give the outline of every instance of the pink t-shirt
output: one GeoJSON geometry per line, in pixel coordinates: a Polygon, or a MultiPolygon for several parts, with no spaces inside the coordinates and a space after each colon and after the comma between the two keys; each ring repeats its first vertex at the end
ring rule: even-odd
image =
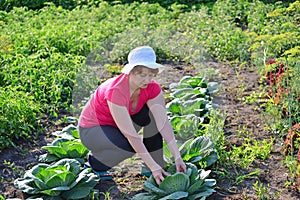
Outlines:
{"type": "Polygon", "coordinates": [[[141,88],[136,109],[132,112],[130,101],[129,79],[128,75],[122,73],[118,76],[107,80],[98,87],[89,100],[83,109],[83,110],[79,119],[79,126],[84,128],[88,128],[94,126],[104,125],[108,125],[117,127],[116,123],[115,123],[108,107],[107,100],[115,104],[126,107],[129,113],[129,115],[133,115],[139,112],[143,106],[147,103],[147,101],[154,98],[161,92],[161,88],[158,83],[153,80],[150,82],[146,88],[141,88]]]}

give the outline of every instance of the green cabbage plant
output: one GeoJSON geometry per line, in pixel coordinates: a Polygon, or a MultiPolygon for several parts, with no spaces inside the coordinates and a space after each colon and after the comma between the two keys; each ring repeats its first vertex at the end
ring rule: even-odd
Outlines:
{"type": "Polygon", "coordinates": [[[41,148],[48,151],[48,152],[44,154],[39,156],[39,161],[42,162],[48,163],[59,160],[65,158],[73,158],[77,160],[81,163],[83,164],[85,162],[86,158],[86,154],[87,154],[89,150],[82,144],[79,138],[79,135],[78,130],[76,126],[72,124],[71,124],[64,128],[60,131],[53,132],[52,135],[59,137],[51,143],[41,148]]]}
{"type": "MultiPolygon", "coordinates": [[[[62,138],[63,138],[71,140],[78,139],[80,138],[78,130],[76,126],[72,124],[69,125],[65,127],[60,131],[58,131],[52,132],[52,135],[62,138]]],[[[76,120],[70,117],[66,118],[70,121],[73,120],[72,122],[76,122],[74,121],[76,120]]]]}
{"type": "Polygon", "coordinates": [[[77,160],[73,159],[63,159],[51,165],[41,163],[35,166],[29,170],[25,172],[24,176],[15,180],[14,183],[15,187],[20,190],[32,196],[26,200],[33,199],[53,200],[74,199],[86,199],[95,192],[94,187],[98,182],[99,180],[98,176],[90,172],[90,169],[86,169],[82,170],[81,165],[77,160]]]}
{"type": "Polygon", "coordinates": [[[170,97],[171,101],[166,104],[166,107],[168,111],[168,115],[173,127],[176,139],[183,141],[185,141],[196,136],[203,135],[203,129],[208,122],[209,124],[209,113],[213,106],[211,99],[212,99],[210,91],[208,86],[210,85],[204,78],[196,76],[197,77],[185,76],[178,83],[174,83],[170,84],[170,97]]]}
{"type": "MultiPolygon", "coordinates": [[[[211,166],[212,165],[217,161],[218,157],[216,149],[215,150],[214,145],[208,136],[199,136],[195,138],[192,138],[188,140],[182,144],[178,144],[180,153],[183,160],[184,161],[188,163],[191,163],[195,165],[199,168],[203,168],[204,169],[211,166]]],[[[172,155],[167,146],[165,142],[164,143],[164,159],[167,164],[169,165],[173,164],[172,155]]]]}
{"type": "Polygon", "coordinates": [[[172,200],[179,199],[194,200],[199,199],[203,200],[210,195],[216,191],[212,188],[216,183],[216,179],[207,179],[207,178],[211,171],[199,170],[194,164],[190,163],[186,163],[187,165],[187,173],[177,172],[175,165],[172,165],[167,171],[173,175],[167,176],[161,183],[160,185],[157,185],[153,177],[154,176],[150,176],[148,180],[145,181],[143,187],[146,192],[140,193],[134,196],[131,200],[172,200]]]}
{"type": "Polygon", "coordinates": [[[176,139],[183,141],[185,141],[188,139],[192,138],[196,135],[198,135],[198,131],[202,129],[199,129],[199,125],[203,122],[203,118],[200,118],[193,114],[189,114],[189,115],[178,116],[174,116],[170,117],[170,121],[172,125],[176,139]]]}
{"type": "Polygon", "coordinates": [[[182,157],[185,162],[190,162],[194,164],[199,168],[199,167],[204,168],[210,167],[212,165],[217,161],[218,157],[217,152],[214,146],[214,145],[208,136],[200,136],[193,139],[188,140],[180,146],[179,150],[182,157]]]}
{"type": "Polygon", "coordinates": [[[208,111],[212,108],[212,106],[211,102],[203,98],[197,98],[185,100],[178,98],[177,98],[167,103],[166,107],[168,111],[174,115],[183,115],[194,114],[198,116],[199,117],[203,117],[206,113],[207,115],[208,111]]]}
{"type": "Polygon", "coordinates": [[[59,160],[65,158],[73,158],[77,160],[82,164],[85,162],[86,156],[89,151],[81,142],[79,139],[70,140],[68,139],[63,138],[59,138],[55,140],[49,145],[45,146],[41,148],[48,151],[48,153],[44,154],[39,157],[39,161],[41,162],[45,162],[47,163],[59,160]]]}

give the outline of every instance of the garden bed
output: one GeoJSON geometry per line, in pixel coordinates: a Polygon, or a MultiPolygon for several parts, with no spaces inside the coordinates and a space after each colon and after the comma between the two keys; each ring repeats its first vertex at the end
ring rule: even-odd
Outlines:
{"type": "MultiPolygon", "coordinates": [[[[214,95],[214,103],[218,104],[220,110],[226,112],[226,117],[224,129],[224,133],[226,137],[226,147],[241,146],[247,136],[258,141],[275,136],[266,129],[267,116],[263,116],[263,108],[259,102],[252,104],[245,104],[244,99],[254,92],[259,92],[259,75],[250,67],[237,67],[233,65],[212,62],[204,64],[204,68],[211,68],[218,70],[216,76],[212,80],[220,83],[220,91],[214,95]]],[[[243,180],[238,184],[234,184],[233,180],[228,177],[215,177],[217,181],[216,193],[207,199],[258,199],[264,197],[271,199],[299,199],[300,196],[291,188],[286,187],[286,183],[289,181],[289,171],[282,162],[284,155],[282,154],[283,150],[282,141],[276,138],[269,158],[263,160],[257,159],[248,169],[227,169],[232,171],[232,176],[236,181],[239,177],[243,180]],[[247,175],[259,168],[260,172],[247,178],[247,175]],[[258,183],[256,187],[252,186],[258,183]]],[[[38,156],[46,152],[40,148],[55,139],[50,133],[57,130],[61,130],[66,124],[52,121],[45,117],[43,125],[44,129],[44,133],[36,138],[31,143],[18,143],[17,149],[7,149],[1,152],[0,157],[0,170],[2,179],[0,183],[0,190],[5,199],[16,198],[24,199],[25,195],[13,186],[13,181],[18,177],[26,170],[38,163],[38,156]]],[[[142,161],[137,157],[126,160],[114,168],[114,176],[113,181],[100,181],[96,188],[99,189],[101,199],[129,199],[137,193],[142,192],[142,182],[147,179],[139,174],[142,161]]],[[[182,76],[187,75],[194,75],[202,69],[195,70],[183,63],[166,63],[167,69],[163,74],[159,75],[158,80],[162,84],[163,89],[167,90],[170,83],[179,81],[182,76]]]]}

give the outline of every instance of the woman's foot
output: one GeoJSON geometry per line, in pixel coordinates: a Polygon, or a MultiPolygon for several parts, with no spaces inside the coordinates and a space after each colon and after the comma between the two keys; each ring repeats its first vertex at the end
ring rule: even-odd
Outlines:
{"type": "Polygon", "coordinates": [[[142,167],[141,171],[141,175],[143,175],[149,178],[152,174],[151,171],[144,167],[142,167]]]}
{"type": "Polygon", "coordinates": [[[99,176],[100,180],[112,180],[112,173],[108,171],[99,171],[92,169],[89,165],[85,164],[84,167],[84,169],[91,168],[93,173],[99,176]]]}

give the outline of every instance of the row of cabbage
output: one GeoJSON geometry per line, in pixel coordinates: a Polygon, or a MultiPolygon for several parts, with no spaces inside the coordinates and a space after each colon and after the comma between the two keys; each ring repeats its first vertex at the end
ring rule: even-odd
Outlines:
{"type": "Polygon", "coordinates": [[[210,136],[206,134],[205,127],[209,124],[210,112],[213,107],[211,94],[217,90],[217,83],[208,82],[206,79],[198,76],[185,76],[177,83],[170,84],[170,101],[167,105],[168,115],[173,127],[178,146],[182,157],[187,166],[187,173],[177,172],[173,160],[172,155],[168,149],[166,143],[164,143],[164,156],[167,171],[172,175],[164,179],[158,186],[152,176],[144,182],[144,188],[145,192],[135,195],[132,200],[153,199],[185,199],[189,200],[200,199],[204,199],[215,192],[213,188],[217,180],[209,178],[210,172],[209,168],[217,161],[218,157],[217,152],[213,143],[210,138],[210,136]]]}

